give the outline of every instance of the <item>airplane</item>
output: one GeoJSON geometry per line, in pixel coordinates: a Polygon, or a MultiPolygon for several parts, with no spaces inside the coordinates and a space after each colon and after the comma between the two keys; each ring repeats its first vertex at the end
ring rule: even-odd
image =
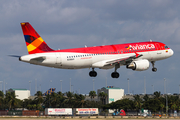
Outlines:
{"type": "Polygon", "coordinates": [[[104,69],[110,69],[114,68],[114,72],[112,72],[111,77],[114,78],[119,78],[119,74],[116,70],[122,66],[126,66],[127,69],[131,69],[135,71],[142,71],[146,70],[150,67],[150,63],[152,63],[152,71],[156,73],[157,69],[155,66],[155,62],[161,60],[171,57],[174,53],[173,50],[168,47],[164,43],[152,41],[144,42],[129,43],[121,44],[106,45],[98,46],[87,47],[67,49],[55,50],[51,49],[31,25],[29,22],[22,22],[21,25],[25,40],[27,48],[29,54],[28,55],[20,56],[18,60],[32,64],[44,66],[49,67],[64,69],[75,69],[92,68],[92,71],[88,72],[90,77],[96,77],[97,75],[97,71],[96,73],[95,68],[104,69]]]}

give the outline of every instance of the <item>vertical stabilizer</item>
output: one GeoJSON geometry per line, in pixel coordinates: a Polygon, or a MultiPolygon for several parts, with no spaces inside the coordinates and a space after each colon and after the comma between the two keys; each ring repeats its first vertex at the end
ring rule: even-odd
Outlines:
{"type": "Polygon", "coordinates": [[[23,23],[21,23],[21,25],[24,36],[27,48],[29,54],[40,53],[53,51],[54,50],[50,48],[40,36],[31,25],[27,22],[23,23]]]}

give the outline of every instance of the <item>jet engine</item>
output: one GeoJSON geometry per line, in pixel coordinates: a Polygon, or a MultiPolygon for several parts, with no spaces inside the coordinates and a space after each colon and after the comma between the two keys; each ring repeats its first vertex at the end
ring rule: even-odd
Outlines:
{"type": "Polygon", "coordinates": [[[150,65],[149,61],[145,59],[141,59],[143,60],[134,61],[130,63],[130,64],[126,66],[126,68],[131,69],[137,71],[143,71],[148,69],[150,65]]]}

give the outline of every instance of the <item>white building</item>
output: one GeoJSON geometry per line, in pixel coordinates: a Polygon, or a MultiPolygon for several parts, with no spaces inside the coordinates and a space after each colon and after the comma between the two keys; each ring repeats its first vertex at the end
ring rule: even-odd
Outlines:
{"type": "Polygon", "coordinates": [[[7,91],[8,92],[15,92],[16,98],[21,100],[28,99],[30,96],[30,91],[26,89],[16,89],[12,88],[7,91]]]}
{"type": "Polygon", "coordinates": [[[124,94],[124,89],[118,88],[119,87],[109,86],[106,87],[104,87],[100,89],[98,89],[97,94],[98,96],[100,92],[108,93],[106,94],[108,95],[106,100],[105,101],[106,104],[108,104],[112,102],[114,102],[123,98],[124,94]]]}
{"type": "MultiPolygon", "coordinates": [[[[106,86],[108,87],[104,87],[100,89],[98,89],[97,94],[100,95],[98,94],[102,92],[107,93],[107,97],[105,101],[105,104],[110,104],[108,103],[114,102],[123,98],[124,94],[124,89],[118,88],[119,87],[110,86],[106,86]]],[[[110,109],[109,108],[109,113],[113,113],[115,111],[110,109]]],[[[99,98],[98,98],[99,100],[101,99],[99,98]]]]}

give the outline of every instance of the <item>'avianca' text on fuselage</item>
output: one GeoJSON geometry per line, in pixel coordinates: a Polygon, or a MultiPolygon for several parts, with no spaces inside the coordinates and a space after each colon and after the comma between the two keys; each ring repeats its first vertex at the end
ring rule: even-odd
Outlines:
{"type": "Polygon", "coordinates": [[[150,61],[151,62],[153,67],[152,71],[156,72],[157,70],[158,69],[154,67],[155,60],[156,61],[168,58],[172,56],[173,54],[173,50],[167,47],[164,43],[152,41],[146,42],[129,43],[123,44],[108,45],[100,46],[88,47],[68,49],[56,50],[51,49],[34,29],[28,22],[24,22],[26,23],[21,23],[21,25],[25,40],[27,48],[29,54],[20,57],[19,60],[25,62],[37,65],[40,65],[50,67],[65,69],[75,69],[88,68],[92,68],[92,71],[89,72],[89,76],[92,77],[97,77],[97,72],[93,69],[97,68],[104,69],[108,69],[115,68],[114,72],[111,73],[112,78],[118,78],[119,74],[116,70],[121,67],[119,66],[125,65],[127,69],[131,69],[137,71],[143,71],[148,69],[150,65],[150,61]]]}

